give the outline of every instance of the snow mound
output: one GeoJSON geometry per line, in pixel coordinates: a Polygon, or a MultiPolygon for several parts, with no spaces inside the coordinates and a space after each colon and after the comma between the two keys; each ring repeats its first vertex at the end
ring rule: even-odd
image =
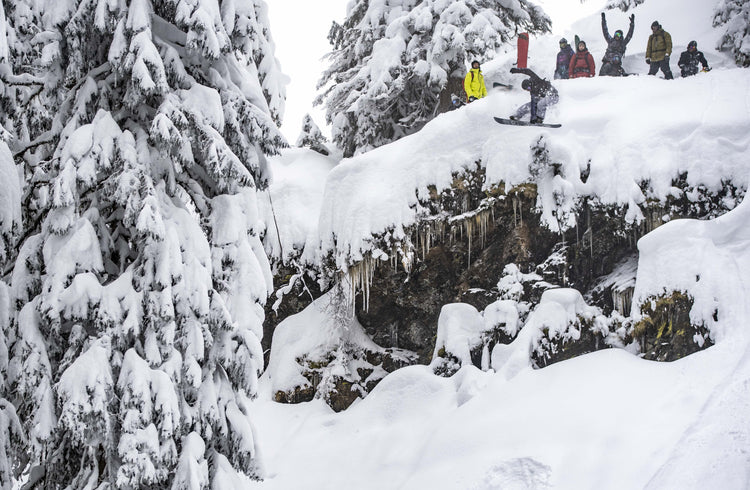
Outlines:
{"type": "MultiPolygon", "coordinates": [[[[647,199],[663,201],[679,192],[672,182],[686,172],[688,186],[704,186],[708,192],[717,192],[727,179],[740,188],[747,188],[746,156],[750,145],[750,113],[737,97],[750,91],[750,75],[743,69],[716,70],[700,76],[668,82],[655,77],[602,78],[556,81],[561,102],[549,112],[548,119],[561,122],[563,127],[555,130],[497,125],[491,117],[508,114],[527,99],[521,91],[493,94],[464,108],[440,116],[415,135],[342,162],[327,177],[318,230],[320,243],[315,262],[332,251],[341,269],[364,258],[367,252],[378,255],[373,237],[388,234],[394,240],[404,239],[413,224],[429,213],[422,204],[427,198],[429,185],[443,191],[453,183],[453,176],[480,160],[486,169],[486,188],[503,182],[509,187],[531,180],[532,146],[544,144],[551,162],[559,162],[568,203],[588,195],[605,204],[627,207],[627,219],[635,223],[645,218],[641,207],[647,199]],[[580,174],[589,171],[588,179],[584,182],[580,174]],[[648,182],[648,196],[640,186],[648,182]]],[[[540,199],[543,216],[552,217],[552,200],[540,199]]],[[[561,189],[561,183],[549,182],[549,193],[561,189]]],[[[307,257],[315,250],[308,241],[307,257]]]]}

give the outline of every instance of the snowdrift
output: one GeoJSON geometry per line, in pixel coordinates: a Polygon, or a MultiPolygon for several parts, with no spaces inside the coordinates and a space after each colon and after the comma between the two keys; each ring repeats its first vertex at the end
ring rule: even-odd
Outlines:
{"type": "MultiPolygon", "coordinates": [[[[491,362],[500,372],[465,366],[450,378],[438,378],[428,366],[408,367],[386,376],[368,397],[336,415],[320,399],[299,406],[270,403],[274,367],[266,374],[252,412],[267,468],[265,481],[254,483],[253,488],[461,489],[748,488],[750,460],[745,449],[750,445],[750,329],[748,325],[750,258],[750,202],[726,202],[729,213],[712,221],[674,220],[642,238],[633,305],[666,291],[681,290],[695,298],[690,320],[709,324],[717,345],[669,364],[645,361],[621,349],[603,350],[534,371],[527,361],[530,329],[491,362]]],[[[629,221],[642,221],[647,200],[664,200],[681,192],[672,181],[685,173],[690,187],[716,191],[728,180],[740,189],[748,188],[750,144],[750,71],[732,68],[726,57],[710,49],[719,34],[710,27],[711,2],[697,2],[680,12],[675,3],[651,1],[635,9],[638,24],[624,64],[627,71],[647,71],[642,61],[648,24],[658,18],[673,35],[677,55],[691,39],[697,38],[714,71],[669,82],[645,75],[555,82],[561,102],[548,113],[547,120],[562,123],[561,129],[520,128],[497,125],[491,117],[508,115],[528,98],[520,89],[497,92],[462,109],[438,117],[417,134],[337,164],[315,187],[309,183],[310,203],[303,219],[277,211],[277,218],[306,224],[284,238],[313,265],[331,253],[342,270],[369,255],[385,258],[390,250],[379,250],[376,237],[387,234],[398,241],[428,212],[423,204],[432,185],[439,191],[451,187],[453,176],[480,161],[486,170],[487,186],[528,182],[533,145],[543,144],[562,170],[548,189],[564,189],[569,205],[582,196],[626,208],[629,221]]],[[[530,63],[539,74],[550,78],[558,37],[581,33],[598,62],[603,52],[598,14],[574,23],[570,30],[533,41],[530,63]]],[[[303,327],[311,317],[325,326],[324,311],[317,310],[287,321],[288,344],[273,347],[297,356],[303,327]]],[[[453,308],[448,324],[463,342],[466,325],[481,328],[476,310],[453,308]]],[[[509,75],[510,55],[485,66],[486,78],[519,84],[522,78],[509,75]]],[[[538,316],[573,305],[585,310],[572,291],[549,300],[538,316]]],[[[625,13],[608,13],[610,30],[626,26],[625,13]]],[[[271,188],[275,204],[286,201],[281,194],[293,181],[271,188]]],[[[552,228],[550,200],[541,199],[540,209],[552,228]]],[[[286,155],[272,164],[287,165],[286,155]]],[[[467,354],[463,343],[453,349],[467,354]]],[[[292,377],[280,371],[276,380],[292,377]]]]}

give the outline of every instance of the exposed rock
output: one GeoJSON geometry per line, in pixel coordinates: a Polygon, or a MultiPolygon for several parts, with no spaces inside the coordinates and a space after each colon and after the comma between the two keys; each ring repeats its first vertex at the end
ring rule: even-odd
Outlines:
{"type": "Polygon", "coordinates": [[[713,345],[708,329],[703,325],[693,325],[690,320],[690,311],[693,306],[693,298],[682,292],[676,291],[669,294],[661,295],[644,302],[641,307],[641,312],[645,317],[634,325],[632,332],[633,339],[639,342],[643,358],[658,361],[674,361],[713,345]]]}
{"type": "Polygon", "coordinates": [[[324,358],[315,360],[305,357],[296,360],[302,367],[301,375],[307,380],[306,384],[287,391],[278,391],[273,395],[276,401],[282,403],[297,403],[310,401],[316,398],[323,398],[334,411],[342,411],[349,407],[353,402],[369,393],[387,374],[407,365],[414,364],[414,354],[405,351],[394,349],[388,349],[383,352],[375,352],[356,348],[352,346],[346,346],[327,354],[324,358]]]}

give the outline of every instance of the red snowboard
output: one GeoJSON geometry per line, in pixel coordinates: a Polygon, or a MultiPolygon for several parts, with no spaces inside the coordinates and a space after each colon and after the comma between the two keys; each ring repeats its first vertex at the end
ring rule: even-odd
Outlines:
{"type": "Polygon", "coordinates": [[[527,68],[527,62],[529,43],[529,37],[528,33],[522,33],[518,35],[517,48],[517,68],[527,68]]]}

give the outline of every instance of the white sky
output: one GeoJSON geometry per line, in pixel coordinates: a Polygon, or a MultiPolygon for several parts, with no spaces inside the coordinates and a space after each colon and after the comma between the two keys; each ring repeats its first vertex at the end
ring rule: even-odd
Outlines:
{"type": "Polygon", "coordinates": [[[345,16],[347,0],[267,0],[272,34],[276,47],[276,55],[281,64],[282,71],[292,79],[287,87],[286,109],[281,129],[291,145],[295,144],[301,128],[302,117],[309,112],[325,134],[330,134],[325,125],[324,112],[318,107],[313,109],[312,104],[317,92],[315,87],[325,67],[321,59],[331,48],[327,38],[333,20],[342,22],[345,16]]]}
{"type": "MultiPolygon", "coordinates": [[[[312,103],[317,93],[315,87],[325,67],[321,59],[331,48],[327,36],[333,20],[343,21],[346,13],[346,6],[349,0],[267,0],[271,25],[271,30],[276,47],[276,56],[280,61],[283,72],[292,79],[287,87],[286,109],[282,129],[290,144],[294,144],[300,132],[302,118],[309,112],[324,134],[331,136],[325,123],[324,112],[318,107],[313,109],[312,103]]],[[[553,33],[561,33],[575,20],[602,9],[605,0],[555,0],[534,0],[537,4],[541,5],[553,20],[553,33]]]]}

